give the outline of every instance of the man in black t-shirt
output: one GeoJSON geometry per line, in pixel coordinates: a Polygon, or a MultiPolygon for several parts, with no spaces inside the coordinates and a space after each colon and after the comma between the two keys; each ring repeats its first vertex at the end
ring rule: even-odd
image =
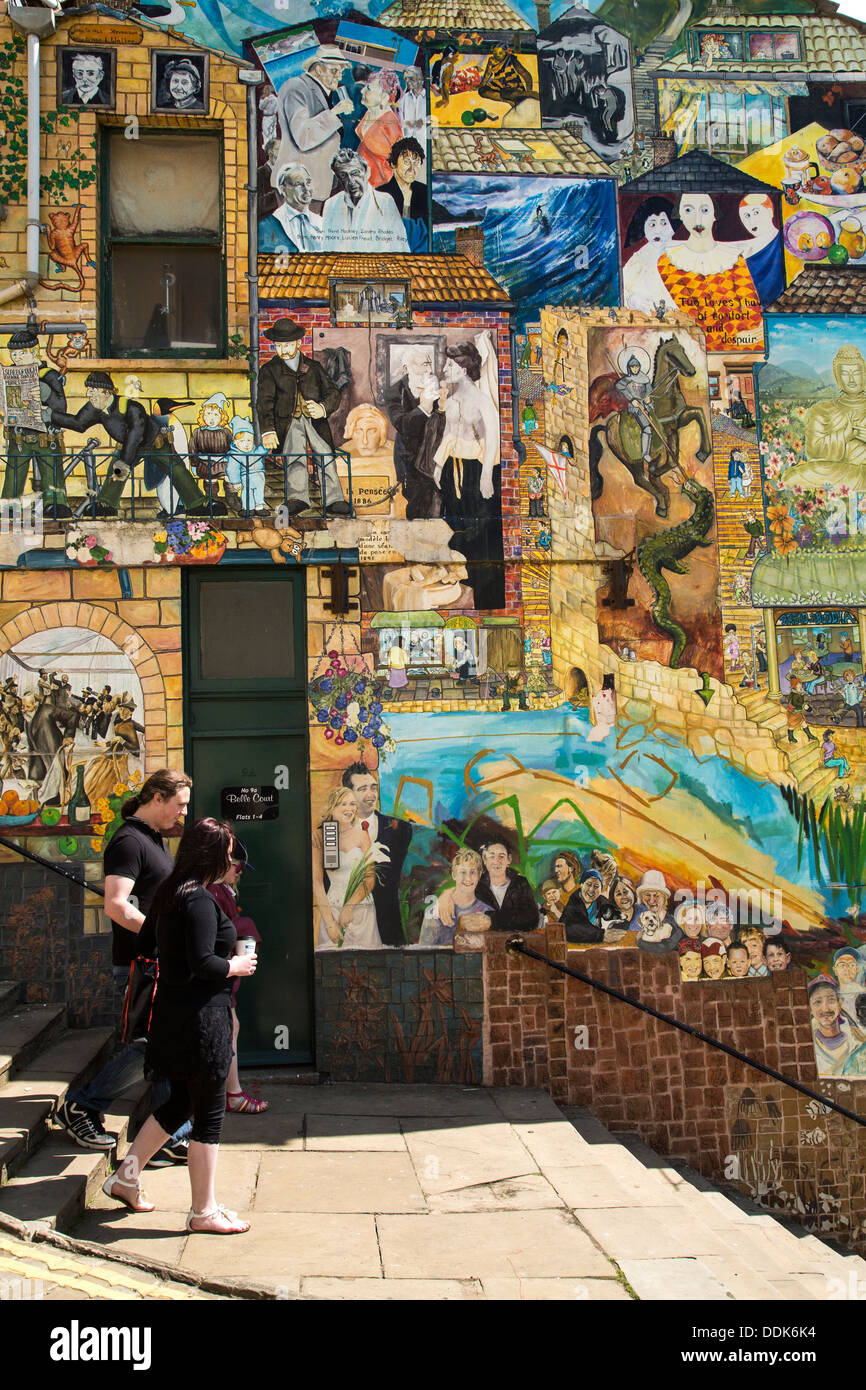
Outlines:
{"type": "MultiPolygon", "coordinates": [[[[150,927],[144,936],[141,931],[158,886],[170,875],[174,862],[162,836],[181,825],[190,797],[191,780],[185,774],[163,769],[149,776],[138,794],[123,806],[124,824],[114,833],[104,852],[105,910],[112,922],[113,938],[112,958],[114,979],[123,986],[128,982],[130,965],[136,956],[154,954],[155,944],[150,927]]],[[[144,1078],[144,1039],[124,1045],[92,1081],[70,1093],[57,1107],[54,1119],[85,1149],[110,1149],[116,1140],[103,1129],[102,1116],[113,1103],[144,1078]]],[[[163,1162],[186,1160],[190,1125],[186,1123],[167,1143],[160,1157],[163,1162]]],[[[166,1083],[154,1084],[154,1102],[158,1106],[167,1095],[166,1083]]]]}

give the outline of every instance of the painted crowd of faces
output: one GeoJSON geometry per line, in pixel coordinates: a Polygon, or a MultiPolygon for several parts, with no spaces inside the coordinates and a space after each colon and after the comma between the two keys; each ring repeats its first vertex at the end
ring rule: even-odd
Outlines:
{"type": "Polygon", "coordinates": [[[777,194],[768,189],[767,193],[719,194],[698,191],[682,193],[678,198],[658,193],[648,198],[629,192],[627,184],[620,192],[621,223],[623,230],[623,302],[627,307],[653,314],[661,309],[682,312],[694,319],[705,332],[708,351],[757,350],[763,346],[762,308],[773,302],[786,288],[777,194]]]}
{"type": "Polygon", "coordinates": [[[255,46],[272,85],[260,96],[259,249],[261,253],[405,253],[429,250],[427,170],[427,101],[425,80],[416,46],[388,31],[341,22],[286,34],[255,46]]]}
{"type": "MultiPolygon", "coordinates": [[[[209,54],[153,50],[151,58],[150,109],[155,113],[207,114],[209,107],[209,54]]],[[[112,48],[80,48],[66,47],[61,49],[58,67],[58,104],[79,109],[112,110],[116,104],[116,50],[112,48]]]]}

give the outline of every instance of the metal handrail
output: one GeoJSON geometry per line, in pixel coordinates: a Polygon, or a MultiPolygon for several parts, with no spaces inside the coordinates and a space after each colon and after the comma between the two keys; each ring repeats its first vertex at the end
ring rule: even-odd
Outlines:
{"type": "Polygon", "coordinates": [[[8,840],[5,836],[0,835],[0,844],[27,859],[38,864],[57,875],[61,876],[85,890],[104,898],[104,890],[95,887],[70,873],[37,854],[24,848],[13,841],[8,840]]]}
{"type": "Polygon", "coordinates": [[[642,1002],[631,998],[622,992],[550,958],[527,946],[523,937],[513,936],[506,943],[506,949],[510,952],[533,958],[566,975],[576,979],[603,993],[620,1001],[732,1057],[740,1062],[805,1095],[811,1099],[853,1121],[862,1127],[866,1127],[866,1116],[861,1116],[793,1079],[693,1027],[642,1002]]]}

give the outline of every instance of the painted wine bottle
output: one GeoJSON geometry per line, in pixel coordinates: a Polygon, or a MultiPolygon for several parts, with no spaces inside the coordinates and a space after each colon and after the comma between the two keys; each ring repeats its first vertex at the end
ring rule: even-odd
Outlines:
{"type": "Polygon", "coordinates": [[[70,825],[84,825],[89,823],[91,819],[91,804],[87,796],[84,785],[84,766],[79,764],[76,770],[76,780],[75,787],[67,807],[67,817],[70,825]]]}

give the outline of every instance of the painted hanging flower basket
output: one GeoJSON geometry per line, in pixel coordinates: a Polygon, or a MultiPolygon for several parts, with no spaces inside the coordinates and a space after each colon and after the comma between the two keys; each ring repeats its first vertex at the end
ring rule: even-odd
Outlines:
{"type": "Polygon", "coordinates": [[[327,653],[329,665],[324,674],[314,679],[310,685],[309,694],[316,751],[323,755],[324,763],[316,762],[317,766],[344,766],[348,754],[372,767],[378,766],[378,759],[396,748],[389,726],[383,718],[381,698],[384,688],[383,684],[372,676],[366,667],[335,651],[327,653]]]}
{"type": "Polygon", "coordinates": [[[225,551],[228,539],[211,522],[176,519],[169,522],[164,530],[156,532],[154,536],[154,561],[161,564],[200,565],[218,563],[225,551]]]}
{"type": "Polygon", "coordinates": [[[67,537],[66,550],[67,557],[85,567],[95,567],[101,565],[109,565],[113,563],[112,553],[106,548],[99,544],[96,536],[92,535],[75,534],[67,537]]]}

